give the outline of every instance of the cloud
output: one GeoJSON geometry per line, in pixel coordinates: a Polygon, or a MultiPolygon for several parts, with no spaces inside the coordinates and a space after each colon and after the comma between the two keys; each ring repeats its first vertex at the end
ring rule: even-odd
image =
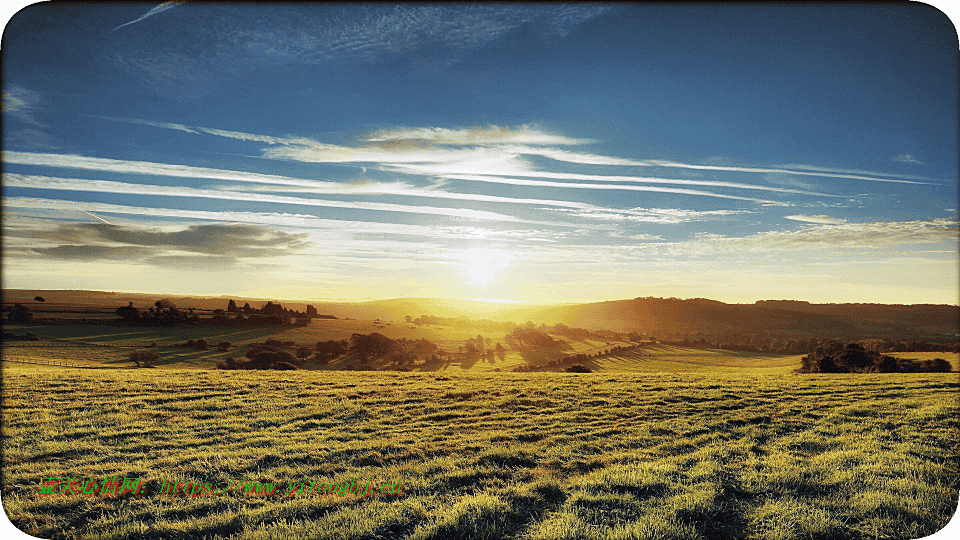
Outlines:
{"type": "Polygon", "coordinates": [[[29,149],[56,149],[60,147],[56,144],[58,140],[44,131],[32,128],[25,128],[17,130],[4,130],[3,136],[4,144],[8,147],[13,147],[29,149]]]}
{"type": "MultiPolygon", "coordinates": [[[[21,208],[54,211],[58,217],[78,210],[95,212],[102,214],[114,214],[213,221],[264,225],[305,229],[329,229],[340,233],[411,236],[445,239],[486,238],[490,237],[521,238],[531,237],[544,238],[563,237],[563,232],[532,229],[493,229],[477,227],[451,226],[430,226],[383,222],[370,222],[321,218],[311,215],[268,212],[246,212],[191,210],[120,205],[104,203],[63,201],[62,200],[24,197],[4,198],[4,208],[21,208]]],[[[12,227],[5,227],[8,234],[12,227]]]]}
{"type": "Polygon", "coordinates": [[[153,266],[183,270],[215,270],[235,266],[237,262],[236,257],[213,255],[161,255],[146,258],[142,262],[153,266]]]}
{"type": "Polygon", "coordinates": [[[209,224],[191,225],[184,229],[169,230],[102,223],[74,223],[61,225],[52,231],[34,231],[30,236],[36,239],[60,243],[52,247],[35,247],[31,251],[37,255],[66,260],[140,260],[145,263],[170,265],[174,262],[189,260],[221,263],[240,258],[269,259],[298,253],[310,245],[306,233],[290,233],[267,227],[239,224],[209,224]],[[170,252],[188,252],[183,255],[170,252]]]}
{"type": "Polygon", "coordinates": [[[112,29],[112,32],[120,28],[140,22],[147,18],[172,8],[185,2],[179,1],[168,1],[160,4],[150,10],[142,16],[132,21],[120,25],[112,29]]]}
{"type": "Polygon", "coordinates": [[[842,219],[831,218],[825,215],[808,216],[800,215],[793,215],[791,216],[785,216],[785,219],[804,222],[820,224],[841,224],[846,222],[846,220],[842,219]]]}
{"type": "Polygon", "coordinates": [[[522,26],[537,23],[533,29],[544,37],[561,37],[586,20],[609,10],[610,6],[577,4],[573,5],[475,4],[439,4],[429,5],[401,4],[397,5],[371,5],[318,9],[298,9],[291,6],[268,13],[258,13],[258,23],[253,28],[230,32],[223,37],[237,43],[243,43],[248,51],[269,62],[314,63],[336,61],[357,61],[374,63],[384,58],[409,57],[424,66],[450,65],[459,61],[465,51],[485,46],[522,26]]]}
{"type": "Polygon", "coordinates": [[[886,175],[894,178],[885,178],[879,173],[868,173],[876,176],[868,176],[861,174],[848,174],[836,169],[829,169],[813,167],[805,167],[811,170],[791,170],[776,168],[719,166],[715,165],[699,165],[657,160],[649,160],[645,163],[653,166],[735,172],[760,173],[776,173],[850,179],[854,179],[877,182],[916,184],[927,184],[927,182],[905,180],[903,175],[886,175]]]}
{"type": "Polygon", "coordinates": [[[200,178],[232,181],[315,187],[315,188],[332,187],[340,184],[257,173],[151,162],[120,160],[104,158],[94,158],[69,154],[32,153],[28,152],[3,152],[3,161],[7,163],[73,169],[92,170],[117,173],[188,178],[200,178]]]}
{"type": "Polygon", "coordinates": [[[559,135],[548,134],[529,125],[524,125],[516,128],[493,126],[457,129],[437,128],[405,128],[376,131],[362,138],[366,142],[420,141],[446,145],[479,145],[502,144],[547,145],[567,145],[590,144],[596,142],[589,139],[574,139],[559,135]]]}
{"type": "MultiPolygon", "coordinates": [[[[385,194],[409,197],[417,197],[490,202],[505,204],[518,204],[544,206],[552,206],[588,209],[596,206],[586,203],[543,199],[521,198],[465,193],[452,192],[429,188],[419,188],[405,182],[367,182],[363,183],[354,183],[343,185],[343,189],[336,193],[375,195],[385,194]]],[[[241,191],[274,192],[318,193],[329,193],[332,191],[301,187],[275,186],[241,186],[241,191]]]]}
{"type": "Polygon", "coordinates": [[[40,101],[40,94],[36,92],[17,85],[11,85],[8,90],[3,92],[3,113],[5,117],[14,118],[31,125],[42,128],[48,127],[34,118],[32,113],[40,101]]]}
{"type": "Polygon", "coordinates": [[[739,238],[707,233],[699,235],[696,239],[683,245],[685,251],[697,253],[786,250],[819,250],[846,249],[889,250],[908,245],[929,245],[947,242],[955,245],[960,229],[956,220],[936,219],[927,221],[849,223],[808,225],[794,231],[770,231],[739,238]]]}
{"type": "Polygon", "coordinates": [[[30,250],[34,254],[49,258],[64,260],[79,261],[112,260],[130,260],[139,258],[151,252],[147,249],[129,246],[76,245],[60,245],[55,247],[43,248],[34,248],[30,250]]]}
{"type": "Polygon", "coordinates": [[[647,166],[651,164],[646,161],[591,154],[570,152],[570,151],[547,148],[538,148],[527,146],[509,146],[504,148],[504,151],[520,154],[543,156],[554,160],[578,164],[595,165],[636,166],[647,166]]]}
{"type": "MultiPolygon", "coordinates": [[[[155,92],[183,101],[192,101],[211,93],[218,87],[238,80],[264,65],[369,64],[406,57],[413,69],[433,70],[457,63],[469,51],[489,45],[511,32],[525,26],[547,41],[562,37],[583,22],[608,10],[611,6],[579,4],[538,6],[518,4],[338,5],[311,3],[274,3],[269,8],[197,3],[191,3],[191,17],[209,24],[181,25],[176,28],[180,38],[163,49],[124,50],[113,55],[112,60],[121,68],[143,79],[144,86],[155,92]],[[202,50],[189,49],[187,44],[198,40],[206,45],[202,50]]],[[[142,17],[119,26],[115,30],[170,9],[177,3],[166,2],[157,6],[142,17]]]]}
{"type": "Polygon", "coordinates": [[[754,213],[746,210],[723,210],[699,211],[683,209],[643,208],[635,208],[626,210],[599,209],[579,211],[559,210],[568,212],[572,215],[593,219],[620,221],[633,221],[664,224],[675,224],[696,221],[702,221],[732,215],[754,213]]]}
{"type": "MultiPolygon", "coordinates": [[[[13,174],[5,174],[4,183],[11,186],[39,189],[146,195],[247,201],[251,198],[249,193],[223,190],[127,183],[101,180],[75,179],[13,174]]],[[[457,218],[562,226],[571,225],[527,220],[510,215],[487,211],[464,208],[437,207],[361,201],[345,201],[271,195],[261,195],[256,198],[259,203],[266,203],[379,211],[449,216],[457,218]]]]}
{"type": "MultiPolygon", "coordinates": [[[[745,190],[754,190],[781,193],[797,194],[824,197],[836,197],[836,195],[807,191],[741,183],[706,180],[696,180],[633,176],[595,175],[531,171],[511,172],[511,176],[519,176],[543,178],[558,180],[582,180],[586,181],[670,184],[733,188],[745,190]]],[[[443,177],[453,179],[484,181],[495,181],[493,180],[484,180],[481,175],[463,175],[444,173],[443,177]]],[[[426,171],[429,167],[401,165],[395,165],[399,169],[411,171],[415,170],[426,171]]]]}
{"type": "Polygon", "coordinates": [[[923,164],[923,162],[915,159],[913,155],[909,154],[900,154],[891,158],[894,162],[895,161],[903,163],[918,164],[923,164]]]}

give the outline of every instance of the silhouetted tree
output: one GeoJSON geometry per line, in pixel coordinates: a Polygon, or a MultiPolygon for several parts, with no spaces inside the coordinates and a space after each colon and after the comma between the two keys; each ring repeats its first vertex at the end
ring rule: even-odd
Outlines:
{"type": "Polygon", "coordinates": [[[238,313],[239,309],[237,305],[233,299],[230,299],[228,303],[227,310],[227,312],[232,313],[238,313]]]}
{"type": "Polygon", "coordinates": [[[162,358],[158,354],[148,351],[135,351],[130,354],[130,360],[138,367],[154,367],[154,364],[162,358]]]}
{"type": "Polygon", "coordinates": [[[318,317],[318,313],[315,307],[309,304],[306,308],[306,313],[307,317],[314,318],[318,317]]]}
{"type": "Polygon", "coordinates": [[[141,315],[140,311],[133,306],[133,302],[129,302],[128,306],[124,306],[117,309],[115,313],[120,316],[123,321],[128,322],[134,322],[139,321],[141,315]]]}
{"type": "Polygon", "coordinates": [[[20,304],[15,304],[9,313],[8,318],[11,322],[20,323],[27,323],[33,321],[34,315],[30,309],[20,304]]]}

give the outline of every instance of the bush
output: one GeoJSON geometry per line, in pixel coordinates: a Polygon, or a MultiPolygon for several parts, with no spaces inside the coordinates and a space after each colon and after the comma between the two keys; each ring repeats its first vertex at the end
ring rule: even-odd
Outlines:
{"type": "Polygon", "coordinates": [[[217,346],[219,352],[227,352],[230,350],[231,344],[232,343],[228,342],[224,341],[225,342],[219,342],[217,346]]]}
{"type": "Polygon", "coordinates": [[[574,364],[563,371],[570,373],[592,373],[591,369],[581,364],[574,364]]]}
{"type": "Polygon", "coordinates": [[[199,350],[206,350],[208,347],[208,343],[206,340],[201,338],[201,339],[196,340],[195,344],[195,348],[199,350]]]}

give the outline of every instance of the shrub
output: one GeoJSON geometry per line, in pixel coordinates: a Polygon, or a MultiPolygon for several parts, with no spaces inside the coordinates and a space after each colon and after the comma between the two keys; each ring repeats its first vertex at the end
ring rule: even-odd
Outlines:
{"type": "Polygon", "coordinates": [[[194,345],[196,349],[201,350],[206,350],[208,347],[208,342],[204,339],[200,339],[196,340],[195,345],[194,345]]]}
{"type": "Polygon", "coordinates": [[[565,368],[564,372],[573,373],[592,373],[591,369],[581,364],[574,364],[569,367],[565,368]]]}
{"type": "Polygon", "coordinates": [[[217,346],[219,352],[228,352],[231,346],[230,342],[223,341],[225,342],[219,342],[217,346]]]}

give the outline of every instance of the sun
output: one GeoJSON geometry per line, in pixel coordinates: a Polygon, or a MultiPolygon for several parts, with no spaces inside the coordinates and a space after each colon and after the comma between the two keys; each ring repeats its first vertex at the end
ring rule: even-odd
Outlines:
{"type": "Polygon", "coordinates": [[[513,258],[511,254],[501,250],[485,248],[473,248],[462,251],[459,257],[462,261],[462,265],[471,285],[485,286],[497,277],[498,272],[506,267],[512,262],[513,258]]]}

